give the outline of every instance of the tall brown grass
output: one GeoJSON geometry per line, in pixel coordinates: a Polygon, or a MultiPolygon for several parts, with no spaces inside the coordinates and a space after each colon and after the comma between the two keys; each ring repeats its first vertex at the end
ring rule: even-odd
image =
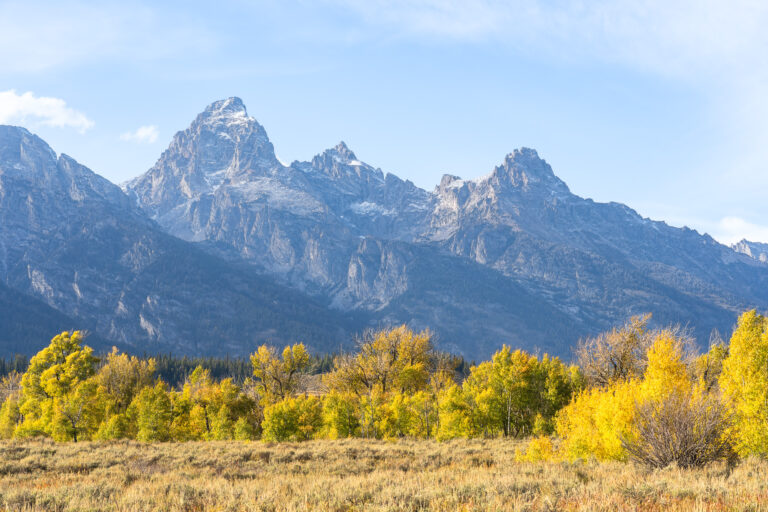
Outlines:
{"type": "Polygon", "coordinates": [[[0,510],[42,511],[99,510],[132,511],[363,511],[452,511],[471,510],[494,511],[625,511],[768,510],[768,461],[745,460],[731,472],[724,463],[693,470],[671,467],[654,471],[635,464],[582,461],[570,463],[515,463],[515,451],[521,443],[507,440],[458,440],[444,443],[409,440],[391,442],[354,439],[271,445],[258,442],[218,442],[141,444],[137,442],[57,444],[49,441],[13,441],[0,443],[0,510]]]}

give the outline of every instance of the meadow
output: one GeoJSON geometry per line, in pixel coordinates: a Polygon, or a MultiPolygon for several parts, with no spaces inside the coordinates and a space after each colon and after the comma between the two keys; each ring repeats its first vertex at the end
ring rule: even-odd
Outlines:
{"type": "Polygon", "coordinates": [[[392,441],[348,439],[282,443],[219,441],[175,443],[141,443],[134,441],[59,443],[48,440],[13,440],[0,442],[0,510],[27,511],[83,511],[90,510],[139,511],[414,511],[423,510],[446,511],[476,510],[483,511],[693,511],[768,510],[768,461],[749,457],[732,469],[718,462],[699,469],[681,469],[674,466],[653,470],[635,463],[585,461],[565,462],[515,462],[515,452],[523,443],[508,439],[459,439],[443,442],[431,440],[406,440],[392,441]]]}

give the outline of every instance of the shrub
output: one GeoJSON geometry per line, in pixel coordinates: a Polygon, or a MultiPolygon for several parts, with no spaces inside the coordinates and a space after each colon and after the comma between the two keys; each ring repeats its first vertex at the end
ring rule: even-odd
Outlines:
{"type": "Polygon", "coordinates": [[[632,459],[655,468],[662,468],[674,463],[683,468],[698,467],[717,460],[733,460],[734,454],[730,437],[727,433],[730,417],[722,403],[716,398],[698,391],[688,393],[678,392],[671,393],[660,400],[653,400],[638,404],[635,413],[635,432],[631,439],[623,438],[623,445],[632,459]]]}

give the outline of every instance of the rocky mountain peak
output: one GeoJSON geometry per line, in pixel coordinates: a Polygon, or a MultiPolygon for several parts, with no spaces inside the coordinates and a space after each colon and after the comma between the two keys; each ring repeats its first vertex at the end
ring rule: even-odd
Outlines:
{"type": "Polygon", "coordinates": [[[236,119],[248,117],[246,108],[242,100],[237,97],[230,97],[230,98],[219,100],[212,103],[206,107],[199,117],[207,120],[226,119],[236,119]]]}
{"type": "Polygon", "coordinates": [[[336,146],[325,150],[322,154],[316,155],[313,159],[313,164],[325,162],[349,165],[361,165],[353,151],[348,147],[344,141],[340,141],[336,146]]]}
{"type": "Polygon", "coordinates": [[[348,147],[344,141],[340,141],[335,147],[326,151],[342,160],[341,161],[346,163],[357,160],[355,153],[348,147]]]}
{"type": "Polygon", "coordinates": [[[311,162],[311,167],[322,172],[327,175],[336,179],[351,178],[356,181],[362,176],[374,176],[377,181],[383,181],[384,177],[382,172],[359,160],[354,152],[342,141],[335,146],[314,157],[311,162]]]}
{"type": "Polygon", "coordinates": [[[447,174],[444,174],[440,182],[439,187],[440,188],[444,188],[449,186],[455,182],[460,181],[462,180],[459,176],[447,174]]]}
{"type": "Polygon", "coordinates": [[[739,242],[730,246],[735,251],[746,255],[764,263],[768,263],[768,243],[754,242],[744,239],[739,242]]]}
{"type": "Polygon", "coordinates": [[[126,184],[125,189],[136,198],[140,206],[156,218],[165,214],[185,202],[216,191],[224,184],[234,179],[240,181],[247,180],[252,175],[259,176],[281,167],[265,129],[254,118],[249,116],[241,98],[232,97],[211,103],[195,119],[187,129],[177,133],[158,161],[148,172],[126,184]]]}
{"type": "Polygon", "coordinates": [[[503,163],[495,168],[489,177],[490,182],[494,185],[511,186],[517,189],[525,191],[544,189],[556,194],[569,194],[570,192],[566,184],[555,175],[551,167],[544,159],[540,158],[536,150],[524,147],[515,150],[507,155],[503,163]]]}
{"type": "Polygon", "coordinates": [[[439,184],[435,189],[435,193],[441,196],[449,194],[463,187],[467,182],[456,175],[444,174],[439,184]]]}
{"type": "Polygon", "coordinates": [[[45,167],[39,164],[46,162],[55,162],[57,155],[47,143],[24,128],[10,125],[0,125],[0,161],[7,165],[0,167],[0,174],[16,172],[22,169],[41,169],[45,167]],[[33,165],[24,166],[28,163],[33,165]]]}
{"type": "Polygon", "coordinates": [[[6,186],[13,186],[14,192],[36,190],[58,200],[65,195],[79,204],[86,200],[104,199],[113,205],[129,207],[128,199],[118,187],[77,162],[66,154],[57,155],[55,151],[44,141],[24,128],[12,126],[0,126],[0,192],[4,181],[6,186]]]}
{"type": "Polygon", "coordinates": [[[265,130],[254,118],[248,115],[246,107],[240,98],[233,97],[213,102],[204,109],[186,131],[180,132],[177,136],[184,134],[194,134],[198,135],[211,132],[220,138],[220,142],[234,144],[238,142],[253,142],[255,138],[259,145],[271,145],[265,130]]]}

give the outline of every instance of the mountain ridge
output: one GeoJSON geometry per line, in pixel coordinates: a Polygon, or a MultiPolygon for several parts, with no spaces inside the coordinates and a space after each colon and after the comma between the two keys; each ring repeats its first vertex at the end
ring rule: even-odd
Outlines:
{"type": "Polygon", "coordinates": [[[755,257],[694,231],[645,218],[621,203],[600,203],[575,195],[533,148],[519,148],[509,153],[488,173],[472,180],[446,174],[431,192],[364,162],[342,141],[307,160],[281,164],[264,127],[249,115],[241,99],[233,97],[210,104],[179,132],[148,171],[117,187],[23,129],[0,126],[0,278],[6,285],[78,320],[102,337],[147,352],[172,350],[181,353],[248,353],[258,340],[282,343],[305,340],[317,351],[335,350],[365,328],[405,323],[416,329],[431,328],[442,348],[473,358],[486,357],[504,344],[568,357],[576,339],[602,331],[634,314],[652,312],[656,322],[690,325],[703,343],[712,329],[728,331],[741,309],[768,307],[768,268],[755,257]]]}
{"type": "MultiPolygon", "coordinates": [[[[512,151],[486,175],[468,181],[449,174],[430,192],[363,162],[344,142],[304,162],[294,161],[289,166],[270,160],[268,168],[251,165],[247,159],[224,158],[208,168],[208,174],[223,166],[246,179],[226,179],[219,187],[187,201],[166,206],[183,213],[172,220],[158,219],[162,227],[179,236],[194,231],[194,241],[213,243],[312,295],[324,297],[341,310],[380,311],[407,291],[410,282],[403,261],[390,252],[386,262],[360,258],[359,238],[419,245],[489,267],[532,294],[545,298],[552,307],[570,316],[577,332],[591,332],[645,309],[654,310],[661,321],[701,322],[701,329],[726,328],[741,308],[768,305],[768,294],[762,291],[768,277],[751,259],[695,231],[644,218],[628,206],[618,203],[599,203],[574,195],[535,150],[526,147],[512,151]],[[366,286],[359,282],[363,275],[378,277],[366,286]]],[[[166,153],[150,171],[161,175],[184,170],[170,164],[166,153]]],[[[140,194],[148,174],[131,181],[140,206],[148,200],[140,194]]],[[[245,142],[237,147],[242,157],[252,151],[245,142]]],[[[183,134],[192,139],[196,134],[195,121],[183,134]]]]}
{"type": "Polygon", "coordinates": [[[121,189],[65,155],[59,156],[43,141],[20,128],[0,126],[0,260],[1,280],[11,289],[39,300],[105,340],[141,352],[170,352],[193,354],[245,354],[261,340],[287,344],[299,337],[319,351],[347,340],[356,327],[354,320],[327,310],[321,303],[287,288],[235,261],[226,261],[162,231],[121,189]]]}

